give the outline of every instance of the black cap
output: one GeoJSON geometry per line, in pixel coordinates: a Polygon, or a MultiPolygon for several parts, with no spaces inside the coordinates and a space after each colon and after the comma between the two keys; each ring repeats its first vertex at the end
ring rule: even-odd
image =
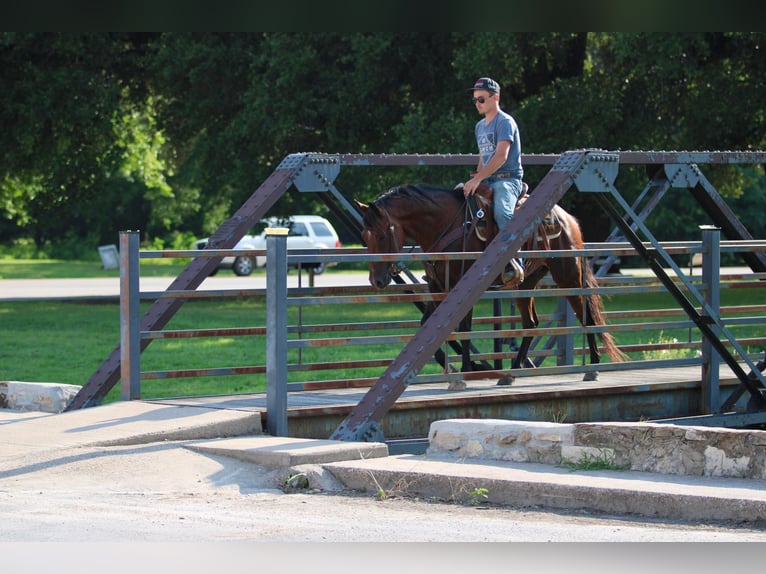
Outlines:
{"type": "Polygon", "coordinates": [[[484,77],[477,79],[473,87],[466,91],[484,90],[492,93],[500,93],[500,88],[499,84],[495,81],[488,77],[484,77]]]}

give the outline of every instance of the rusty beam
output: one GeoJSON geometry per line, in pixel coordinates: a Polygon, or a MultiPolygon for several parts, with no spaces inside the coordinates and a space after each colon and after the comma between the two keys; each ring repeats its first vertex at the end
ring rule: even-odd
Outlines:
{"type": "MultiPolygon", "coordinates": [[[[282,163],[250,197],[234,215],[228,220],[211,236],[208,247],[212,249],[231,249],[286,191],[292,182],[293,173],[307,160],[301,155],[287,157],[282,163]]],[[[65,408],[69,411],[98,404],[120,379],[121,365],[121,351],[119,343],[65,408]]],[[[216,257],[200,257],[192,260],[173,282],[168,286],[167,291],[184,290],[195,290],[216,267],[221,259],[216,257]]],[[[184,299],[168,299],[162,298],[156,300],[141,319],[141,331],[160,330],[166,325],[183,304],[184,299]]],[[[142,339],[141,344],[141,352],[151,343],[151,339],[142,339]]]]}
{"type": "MultiPolygon", "coordinates": [[[[620,151],[618,162],[622,165],[657,165],[678,163],[679,164],[766,164],[766,151],[620,151]]],[[[472,154],[341,154],[329,156],[337,159],[340,165],[355,166],[423,166],[462,165],[475,166],[479,156],[472,154]]],[[[522,165],[544,165],[553,166],[561,156],[557,154],[522,154],[522,165]]]]}
{"type": "Polygon", "coordinates": [[[525,239],[533,233],[545,213],[551,209],[574,183],[576,174],[582,174],[587,163],[601,161],[616,161],[616,155],[597,152],[580,151],[563,154],[528,199],[524,209],[519,212],[494,239],[416,334],[331,436],[335,440],[380,440],[380,421],[430,357],[491,284],[495,277],[501,273],[507,261],[520,250],[525,239]]]}

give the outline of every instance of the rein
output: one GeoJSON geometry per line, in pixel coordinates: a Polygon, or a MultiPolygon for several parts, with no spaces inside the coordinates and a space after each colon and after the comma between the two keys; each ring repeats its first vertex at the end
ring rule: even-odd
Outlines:
{"type": "MultiPolygon", "coordinates": [[[[471,213],[468,201],[466,200],[459,206],[446,230],[439,235],[428,250],[432,252],[444,252],[448,246],[461,239],[464,252],[470,225],[475,222],[471,213]],[[462,214],[464,219],[462,224],[455,226],[462,214]]],[[[377,208],[385,214],[390,252],[395,253],[400,252],[399,246],[396,240],[394,223],[388,211],[383,205],[377,204],[377,208]]],[[[424,260],[424,266],[426,270],[426,274],[430,280],[440,285],[441,290],[446,290],[434,268],[434,262],[424,260]]],[[[398,262],[392,262],[389,266],[389,275],[397,276],[402,272],[398,262]]],[[[461,265],[465,265],[464,259],[461,265]]]]}
{"type": "Polygon", "coordinates": [[[452,227],[459,218],[461,209],[459,206],[447,230],[443,232],[434,242],[430,250],[434,252],[443,252],[445,248],[461,238],[463,239],[463,247],[465,247],[465,240],[467,236],[467,225],[471,223],[469,216],[470,214],[467,201],[465,201],[462,206],[464,215],[464,221],[462,225],[457,227],[452,227]]]}
{"type": "MultiPolygon", "coordinates": [[[[396,237],[394,232],[395,226],[391,219],[390,215],[383,205],[377,205],[377,208],[384,213],[387,221],[388,238],[389,248],[394,247],[389,251],[392,253],[399,253],[400,251],[397,244],[396,237]]],[[[389,266],[389,275],[394,276],[400,275],[401,271],[398,262],[392,262],[389,266]]]]}
{"type": "MultiPolygon", "coordinates": [[[[472,223],[469,205],[466,199],[462,205],[464,217],[463,223],[460,226],[452,227],[462,214],[459,206],[446,232],[445,230],[436,240],[429,251],[434,252],[442,252],[450,245],[462,237],[462,251],[465,251],[467,237],[469,232],[468,226],[472,223]]],[[[435,263],[431,261],[424,261],[424,266],[426,270],[426,274],[431,281],[436,284],[441,291],[447,291],[447,287],[440,278],[435,269],[435,263]]],[[[465,270],[465,260],[461,260],[461,277],[465,270]]],[[[445,266],[450,263],[446,261],[445,266]]]]}

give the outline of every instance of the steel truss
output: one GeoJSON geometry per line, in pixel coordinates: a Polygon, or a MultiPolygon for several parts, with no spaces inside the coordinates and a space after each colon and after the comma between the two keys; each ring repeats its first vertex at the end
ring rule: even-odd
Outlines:
{"type": "MultiPolygon", "coordinates": [[[[502,269],[506,260],[521,248],[524,238],[531,235],[544,214],[554,206],[573,184],[581,191],[597,192],[600,205],[618,221],[623,237],[614,234],[616,239],[628,238],[641,255],[637,230],[652,237],[643,224],[646,213],[637,214],[621,197],[613,185],[620,165],[662,165],[660,185],[689,188],[717,224],[732,239],[753,239],[697,168],[695,164],[766,164],[766,152],[608,152],[600,150],[576,150],[559,155],[533,154],[522,157],[525,165],[551,165],[551,169],[531,195],[524,208],[494,240],[381,377],[333,434],[331,438],[346,440],[380,440],[379,422],[413,378],[502,269]],[[604,198],[610,193],[631,221],[627,224],[615,207],[604,198]]],[[[333,154],[301,153],[288,156],[230,219],[211,236],[206,249],[231,249],[267,212],[293,184],[300,192],[320,192],[319,197],[348,228],[361,232],[361,216],[334,185],[342,166],[414,166],[463,165],[473,167],[478,159],[476,155],[398,154],[333,154]]],[[[68,405],[68,411],[98,404],[120,379],[121,350],[119,344],[68,405]]],[[[764,378],[745,356],[744,361],[755,371],[746,376],[714,333],[728,334],[718,318],[706,315],[693,318],[717,350],[740,378],[740,395],[747,389],[759,407],[763,401],[764,378]]],[[[217,265],[219,257],[203,258],[194,258],[168,287],[168,291],[195,290],[217,265]]],[[[161,330],[183,304],[184,299],[158,298],[141,318],[141,330],[161,330]]],[[[644,255],[661,280],[662,260],[682,277],[679,269],[651,237],[652,246],[644,255]]],[[[757,252],[745,260],[754,271],[766,271],[766,255],[757,252]]],[[[692,312],[694,304],[678,300],[686,311],[692,312]]],[[[721,406],[729,408],[736,399],[733,395],[721,406]]],[[[141,352],[152,341],[141,340],[141,352]]],[[[733,347],[742,355],[738,344],[730,338],[733,347]]],[[[655,204],[660,199],[656,195],[649,200],[655,204]]]]}

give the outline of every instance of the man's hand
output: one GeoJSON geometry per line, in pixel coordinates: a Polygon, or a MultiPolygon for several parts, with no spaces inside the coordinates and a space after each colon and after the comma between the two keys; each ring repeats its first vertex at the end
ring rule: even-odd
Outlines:
{"type": "Polygon", "coordinates": [[[463,184],[463,192],[465,197],[473,195],[477,187],[481,184],[482,180],[475,176],[463,184]]]}

